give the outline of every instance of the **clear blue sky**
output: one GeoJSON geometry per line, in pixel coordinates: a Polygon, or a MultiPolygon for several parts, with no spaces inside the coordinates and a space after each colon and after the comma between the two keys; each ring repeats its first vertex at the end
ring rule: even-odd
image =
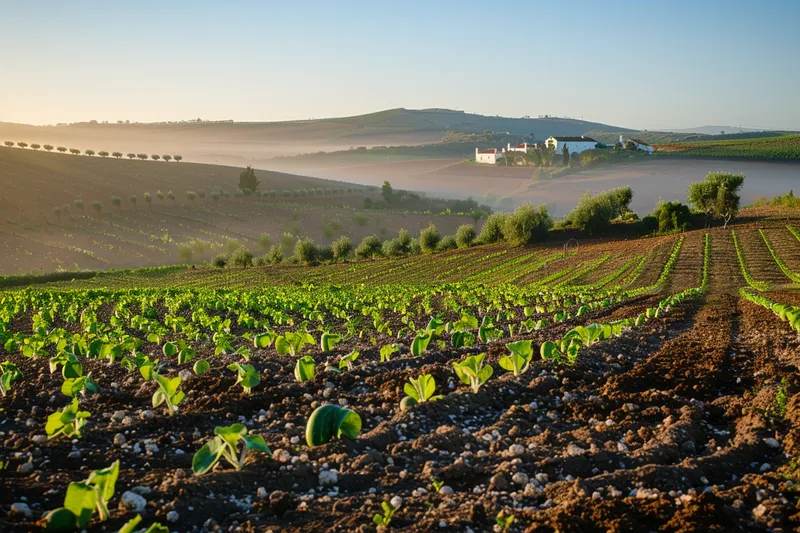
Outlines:
{"type": "Polygon", "coordinates": [[[337,2],[211,1],[121,1],[27,2],[0,0],[0,120],[40,124],[86,120],[174,120],[198,117],[211,119],[270,120],[351,115],[389,108],[451,107],[484,114],[514,116],[546,114],[579,117],[627,127],[655,129],[715,125],[800,129],[800,67],[800,0],[649,1],[487,2],[430,0],[425,2],[341,1],[337,2]]]}

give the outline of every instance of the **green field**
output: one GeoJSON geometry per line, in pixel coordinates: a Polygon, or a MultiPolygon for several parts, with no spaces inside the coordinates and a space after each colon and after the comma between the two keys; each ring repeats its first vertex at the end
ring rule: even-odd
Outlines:
{"type": "Polygon", "coordinates": [[[655,145],[656,151],[684,156],[729,158],[780,161],[791,161],[800,159],[800,135],[795,134],[772,137],[736,139],[659,144],[655,145]]]}

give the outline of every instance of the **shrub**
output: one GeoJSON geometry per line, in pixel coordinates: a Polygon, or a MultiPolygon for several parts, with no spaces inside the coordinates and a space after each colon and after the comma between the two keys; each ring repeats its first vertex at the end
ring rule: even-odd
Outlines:
{"type": "Polygon", "coordinates": [[[434,225],[430,222],[429,226],[420,231],[419,242],[421,249],[423,253],[430,253],[436,250],[436,248],[440,240],[440,234],[434,225]]]}
{"type": "Polygon", "coordinates": [[[691,219],[691,212],[689,207],[677,201],[672,202],[659,202],[650,216],[654,217],[657,221],[658,227],[658,232],[664,233],[679,230],[686,230],[689,226],[691,219]]]}
{"type": "Polygon", "coordinates": [[[455,238],[458,248],[468,248],[472,246],[475,240],[476,236],[476,232],[475,228],[473,224],[464,224],[458,227],[455,238]]]}
{"type": "Polygon", "coordinates": [[[364,237],[358,246],[355,251],[356,256],[360,258],[367,258],[380,257],[382,248],[381,239],[375,235],[364,237]]]}
{"type": "Polygon", "coordinates": [[[381,250],[382,254],[387,257],[399,257],[404,255],[400,244],[398,239],[391,239],[383,242],[381,250]]]}
{"type": "Polygon", "coordinates": [[[745,178],[744,174],[735,174],[720,172],[709,172],[703,181],[692,183],[689,188],[689,202],[708,216],[713,216],[723,218],[725,228],[730,220],[738,213],[740,198],[738,194],[745,178]]]}
{"type": "Polygon", "coordinates": [[[364,226],[368,223],[368,218],[364,215],[360,213],[357,213],[353,215],[353,219],[358,226],[364,226]]]}
{"type": "Polygon", "coordinates": [[[633,195],[631,188],[626,186],[612,189],[593,196],[589,190],[584,194],[575,209],[568,214],[564,221],[565,225],[571,226],[591,234],[596,234],[606,229],[613,219],[620,217],[627,210],[633,195]]]}
{"type": "Polygon", "coordinates": [[[224,254],[219,254],[213,258],[212,261],[212,265],[218,268],[224,268],[226,265],[228,260],[226,255],[224,254]]]}
{"type": "Polygon", "coordinates": [[[353,254],[353,245],[351,240],[348,236],[343,236],[332,243],[332,248],[333,258],[338,261],[344,261],[350,258],[353,254]]]}
{"type": "Polygon", "coordinates": [[[321,245],[317,247],[316,256],[316,261],[331,261],[334,259],[334,255],[333,251],[332,246],[321,245]]]}
{"type": "Polygon", "coordinates": [[[502,242],[503,238],[503,226],[508,215],[504,213],[499,213],[488,216],[481,229],[480,235],[478,237],[478,242],[482,244],[488,244],[502,242]]]}
{"type": "Polygon", "coordinates": [[[273,246],[270,251],[268,255],[269,261],[272,264],[278,264],[284,261],[285,256],[279,247],[273,246]]]}
{"type": "Polygon", "coordinates": [[[318,257],[318,251],[314,241],[308,238],[302,238],[296,242],[294,249],[294,259],[305,264],[310,264],[316,261],[318,257]]]}
{"type": "Polygon", "coordinates": [[[542,205],[536,208],[529,203],[524,203],[511,214],[507,216],[503,224],[502,231],[505,241],[513,245],[523,245],[544,240],[554,224],[547,210],[546,206],[542,205]]]}
{"type": "Polygon", "coordinates": [[[230,263],[234,266],[243,267],[247,267],[252,265],[253,257],[252,253],[245,247],[241,246],[231,254],[230,259],[230,263]]]}
{"type": "Polygon", "coordinates": [[[265,250],[269,250],[272,245],[272,240],[271,236],[267,233],[262,233],[259,237],[258,241],[258,245],[261,249],[265,250]]]}
{"type": "Polygon", "coordinates": [[[365,197],[363,201],[363,207],[366,209],[371,209],[373,206],[373,201],[371,198],[367,197],[365,197]]]}
{"type": "Polygon", "coordinates": [[[445,235],[439,242],[437,246],[437,251],[443,251],[455,249],[458,247],[456,237],[453,235],[445,235]]]}
{"type": "Polygon", "coordinates": [[[177,244],[178,250],[179,255],[182,260],[187,263],[191,262],[193,255],[193,250],[190,244],[185,243],[177,244]]]}

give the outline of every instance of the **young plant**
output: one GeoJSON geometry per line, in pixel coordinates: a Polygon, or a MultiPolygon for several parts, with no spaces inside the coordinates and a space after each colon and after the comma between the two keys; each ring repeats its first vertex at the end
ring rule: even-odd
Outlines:
{"type": "Polygon", "coordinates": [[[315,374],[316,366],[315,360],[311,356],[307,355],[298,359],[294,371],[295,379],[299,382],[304,382],[314,378],[315,374]]]}
{"type": "Polygon", "coordinates": [[[181,339],[174,342],[168,341],[163,345],[162,350],[165,356],[169,358],[172,357],[177,356],[177,363],[182,364],[188,362],[194,358],[196,354],[194,350],[190,348],[184,340],[181,339]]]}
{"type": "Polygon", "coordinates": [[[12,386],[12,382],[17,380],[22,377],[22,373],[15,364],[9,361],[0,362],[0,393],[5,396],[12,386]]]}
{"type": "Polygon", "coordinates": [[[321,337],[320,346],[323,353],[330,352],[336,344],[340,342],[342,339],[341,335],[327,332],[324,332],[321,337]]]}
{"type": "Polygon", "coordinates": [[[137,515],[121,527],[118,533],[170,533],[169,528],[155,521],[150,527],[145,530],[137,530],[136,527],[142,520],[142,515],[137,515]]]}
{"type": "Polygon", "coordinates": [[[500,338],[503,334],[503,330],[494,325],[492,318],[488,315],[485,315],[480,326],[478,336],[481,342],[485,344],[500,338]]]}
{"type": "Polygon", "coordinates": [[[73,378],[65,379],[61,388],[61,393],[69,397],[73,397],[79,393],[85,397],[87,393],[98,393],[100,389],[96,382],[90,379],[90,374],[89,375],[73,378]]]}
{"type": "Polygon", "coordinates": [[[485,353],[469,356],[461,362],[453,363],[455,373],[462,383],[466,384],[471,386],[473,392],[477,393],[481,385],[487,381],[493,375],[493,368],[489,365],[484,365],[483,362],[487,354],[485,353]]]}
{"type": "Polygon", "coordinates": [[[399,345],[395,343],[383,346],[380,350],[380,362],[387,362],[391,360],[391,356],[395,353],[399,352],[399,345]]]}
{"type": "Polygon", "coordinates": [[[501,510],[495,518],[496,525],[495,530],[500,533],[503,533],[509,530],[514,521],[514,515],[509,514],[507,515],[501,510]]]}
{"type": "Polygon", "coordinates": [[[515,376],[519,376],[528,370],[531,361],[533,356],[532,340],[521,340],[506,344],[506,348],[511,352],[511,355],[504,356],[499,359],[499,363],[500,367],[509,372],[513,372],[515,376]]]}
{"type": "Polygon", "coordinates": [[[344,356],[339,360],[338,367],[340,371],[346,368],[351,371],[355,362],[358,358],[361,352],[355,350],[344,356]]]}
{"type": "Polygon", "coordinates": [[[259,374],[252,365],[248,365],[239,363],[232,363],[226,367],[237,373],[237,380],[235,385],[240,383],[246,394],[250,394],[253,388],[261,382],[259,374]]]}
{"type": "Polygon", "coordinates": [[[254,338],[254,348],[266,349],[276,340],[276,334],[269,332],[264,333],[256,335],[254,338]]]}
{"type": "Polygon", "coordinates": [[[315,342],[313,337],[308,332],[286,332],[285,334],[277,337],[275,341],[275,346],[276,350],[279,355],[285,355],[289,354],[293,356],[298,355],[306,344],[312,344],[315,342]]]}
{"type": "Polygon", "coordinates": [[[84,482],[73,482],[68,485],[63,507],[51,511],[45,518],[45,531],[69,531],[75,528],[83,528],[90,520],[96,509],[101,522],[107,520],[109,516],[108,502],[114,495],[116,482],[119,474],[119,461],[115,461],[110,467],[92,472],[84,482]]]}
{"type": "Polygon", "coordinates": [[[376,513],[373,518],[373,521],[376,525],[381,526],[388,527],[390,524],[393,516],[396,511],[397,510],[388,503],[384,501],[380,504],[384,513],[376,513]]]}
{"type": "Polygon", "coordinates": [[[73,398],[72,402],[61,411],[58,411],[48,416],[45,428],[49,440],[62,435],[69,438],[81,438],[81,429],[86,425],[86,419],[90,417],[90,413],[86,411],[79,411],[78,398],[73,398]]]}
{"type": "Polygon", "coordinates": [[[317,408],[312,414],[308,420],[305,433],[307,444],[311,447],[322,445],[334,438],[341,438],[345,436],[353,440],[357,439],[362,427],[361,417],[353,411],[331,404],[327,404],[317,408]]]}
{"type": "Polygon", "coordinates": [[[178,412],[178,406],[185,396],[184,392],[179,389],[181,381],[180,375],[170,379],[153,371],[152,376],[158,385],[158,388],[152,398],[152,406],[155,408],[164,403],[167,410],[167,414],[171,416],[178,412]]]}
{"type": "Polygon", "coordinates": [[[432,332],[428,330],[421,330],[416,336],[413,340],[411,346],[410,351],[413,356],[418,356],[422,354],[427,348],[433,336],[432,332]]]}
{"type": "Polygon", "coordinates": [[[429,374],[422,374],[419,378],[415,379],[411,378],[404,386],[404,391],[407,395],[401,402],[401,408],[406,408],[413,405],[430,401],[434,401],[442,398],[442,395],[433,396],[436,388],[435,379],[429,374]]]}
{"type": "Polygon", "coordinates": [[[199,376],[203,374],[209,370],[210,366],[208,362],[204,359],[199,359],[194,363],[193,368],[194,373],[199,376]]]}
{"type": "Polygon", "coordinates": [[[208,442],[195,453],[192,463],[192,468],[195,475],[200,476],[212,470],[219,460],[225,458],[238,472],[244,466],[248,452],[252,450],[272,455],[262,436],[254,435],[248,435],[248,429],[242,424],[234,424],[226,427],[217,426],[214,431],[215,437],[208,442]],[[242,445],[241,451],[238,450],[241,441],[242,445]]]}

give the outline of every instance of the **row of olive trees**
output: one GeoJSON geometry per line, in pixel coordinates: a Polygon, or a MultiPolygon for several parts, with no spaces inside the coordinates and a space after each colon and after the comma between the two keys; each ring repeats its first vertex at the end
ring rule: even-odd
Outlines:
{"type": "MultiPolygon", "coordinates": [[[[82,153],[81,150],[74,148],[69,148],[62,146],[55,147],[49,144],[42,145],[34,143],[29,145],[25,142],[4,141],[4,145],[10,147],[17,146],[21,148],[26,148],[29,146],[34,150],[43,149],[47,151],[57,150],[62,153],[69,152],[74,155],[78,155],[82,153]]],[[[127,156],[131,160],[137,158],[143,160],[151,159],[155,161],[161,160],[168,161],[174,160],[178,163],[183,159],[181,155],[175,155],[163,154],[165,155],[154,154],[150,155],[142,153],[128,153],[127,156]]],[[[117,158],[121,158],[124,154],[118,151],[112,152],[102,151],[96,152],[90,149],[85,149],[82,154],[90,156],[97,155],[104,158],[111,156],[117,158]]]]}

